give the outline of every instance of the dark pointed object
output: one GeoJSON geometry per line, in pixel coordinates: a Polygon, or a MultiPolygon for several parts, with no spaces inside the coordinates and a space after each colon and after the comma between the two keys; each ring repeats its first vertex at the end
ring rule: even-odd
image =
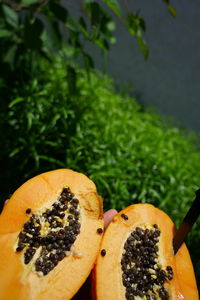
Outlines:
{"type": "Polygon", "coordinates": [[[189,210],[182,222],[174,237],[173,242],[174,255],[175,254],[176,254],[184,241],[185,240],[188,233],[191,229],[193,225],[197,219],[200,214],[200,190],[199,188],[196,192],[196,197],[192,204],[192,205],[189,210]]]}

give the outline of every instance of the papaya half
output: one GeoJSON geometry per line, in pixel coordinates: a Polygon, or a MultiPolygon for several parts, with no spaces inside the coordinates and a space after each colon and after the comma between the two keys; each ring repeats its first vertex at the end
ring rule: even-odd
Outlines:
{"type": "Polygon", "coordinates": [[[106,230],[102,241],[101,248],[93,273],[93,298],[99,300],[153,300],[157,299],[166,300],[195,300],[199,299],[197,287],[192,263],[186,245],[182,244],[176,255],[174,255],[172,242],[176,229],[173,223],[167,214],[150,204],[135,204],[126,208],[116,215],[106,230]]]}
{"type": "Polygon", "coordinates": [[[0,218],[0,300],[43,300],[50,299],[63,300],[71,299],[85,281],[94,265],[99,250],[103,229],[103,216],[102,199],[97,193],[95,184],[84,175],[68,169],[62,169],[44,173],[29,180],[16,190],[4,208],[0,218]]]}

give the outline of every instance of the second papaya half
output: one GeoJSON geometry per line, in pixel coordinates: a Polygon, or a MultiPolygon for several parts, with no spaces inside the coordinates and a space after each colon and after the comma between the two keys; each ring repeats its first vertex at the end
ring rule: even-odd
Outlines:
{"type": "Polygon", "coordinates": [[[199,299],[194,272],[190,256],[185,244],[182,245],[176,255],[174,255],[172,242],[176,230],[174,225],[170,218],[162,211],[149,204],[137,204],[128,207],[116,215],[108,227],[104,235],[99,256],[97,262],[93,275],[93,295],[94,299],[103,300],[153,300],[157,299],[166,300],[197,300],[199,299]]]}

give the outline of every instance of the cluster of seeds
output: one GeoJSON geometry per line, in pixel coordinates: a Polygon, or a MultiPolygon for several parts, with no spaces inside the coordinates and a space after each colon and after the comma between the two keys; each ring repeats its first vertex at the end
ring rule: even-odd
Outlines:
{"type": "Polygon", "coordinates": [[[150,229],[144,229],[140,227],[136,227],[134,231],[130,235],[126,241],[124,245],[123,255],[121,260],[122,278],[123,285],[124,285],[126,290],[125,295],[126,299],[131,300],[135,299],[137,297],[141,297],[142,299],[153,300],[157,299],[168,300],[169,296],[168,292],[164,286],[164,283],[168,280],[173,280],[173,271],[170,265],[165,268],[167,269],[163,269],[159,261],[158,250],[159,250],[158,246],[160,234],[160,231],[155,223],[150,229]]]}
{"type": "MultiPolygon", "coordinates": [[[[37,258],[34,263],[36,272],[41,276],[47,274],[65,257],[69,255],[72,246],[80,232],[80,211],[79,200],[71,192],[68,187],[63,189],[57,201],[48,209],[44,213],[33,214],[28,221],[24,224],[23,228],[18,237],[18,244],[16,250],[18,253],[24,249],[24,263],[27,264],[31,261],[37,250],[39,251],[37,258]]],[[[26,209],[26,213],[29,213],[30,209],[26,209]]]]}

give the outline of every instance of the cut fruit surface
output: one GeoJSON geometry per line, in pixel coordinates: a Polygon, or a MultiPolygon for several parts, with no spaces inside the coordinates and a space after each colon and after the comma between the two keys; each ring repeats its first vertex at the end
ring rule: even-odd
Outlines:
{"type": "Polygon", "coordinates": [[[116,215],[106,230],[102,242],[100,251],[93,274],[93,293],[94,299],[101,300],[153,300],[157,299],[166,300],[170,299],[175,300],[179,300],[183,299],[188,300],[199,300],[198,293],[191,258],[184,243],[175,256],[173,250],[172,241],[176,230],[174,225],[170,218],[162,211],[149,204],[136,204],[128,207],[116,215]]]}
{"type": "Polygon", "coordinates": [[[71,299],[87,278],[94,264],[100,245],[102,235],[97,232],[97,228],[103,228],[103,216],[102,199],[97,193],[94,183],[84,175],[68,169],[62,169],[44,173],[31,179],[24,184],[15,192],[6,205],[0,217],[0,274],[1,278],[0,283],[0,300],[7,300],[13,299],[20,300],[40,300],[53,299],[64,300],[71,299]]]}

